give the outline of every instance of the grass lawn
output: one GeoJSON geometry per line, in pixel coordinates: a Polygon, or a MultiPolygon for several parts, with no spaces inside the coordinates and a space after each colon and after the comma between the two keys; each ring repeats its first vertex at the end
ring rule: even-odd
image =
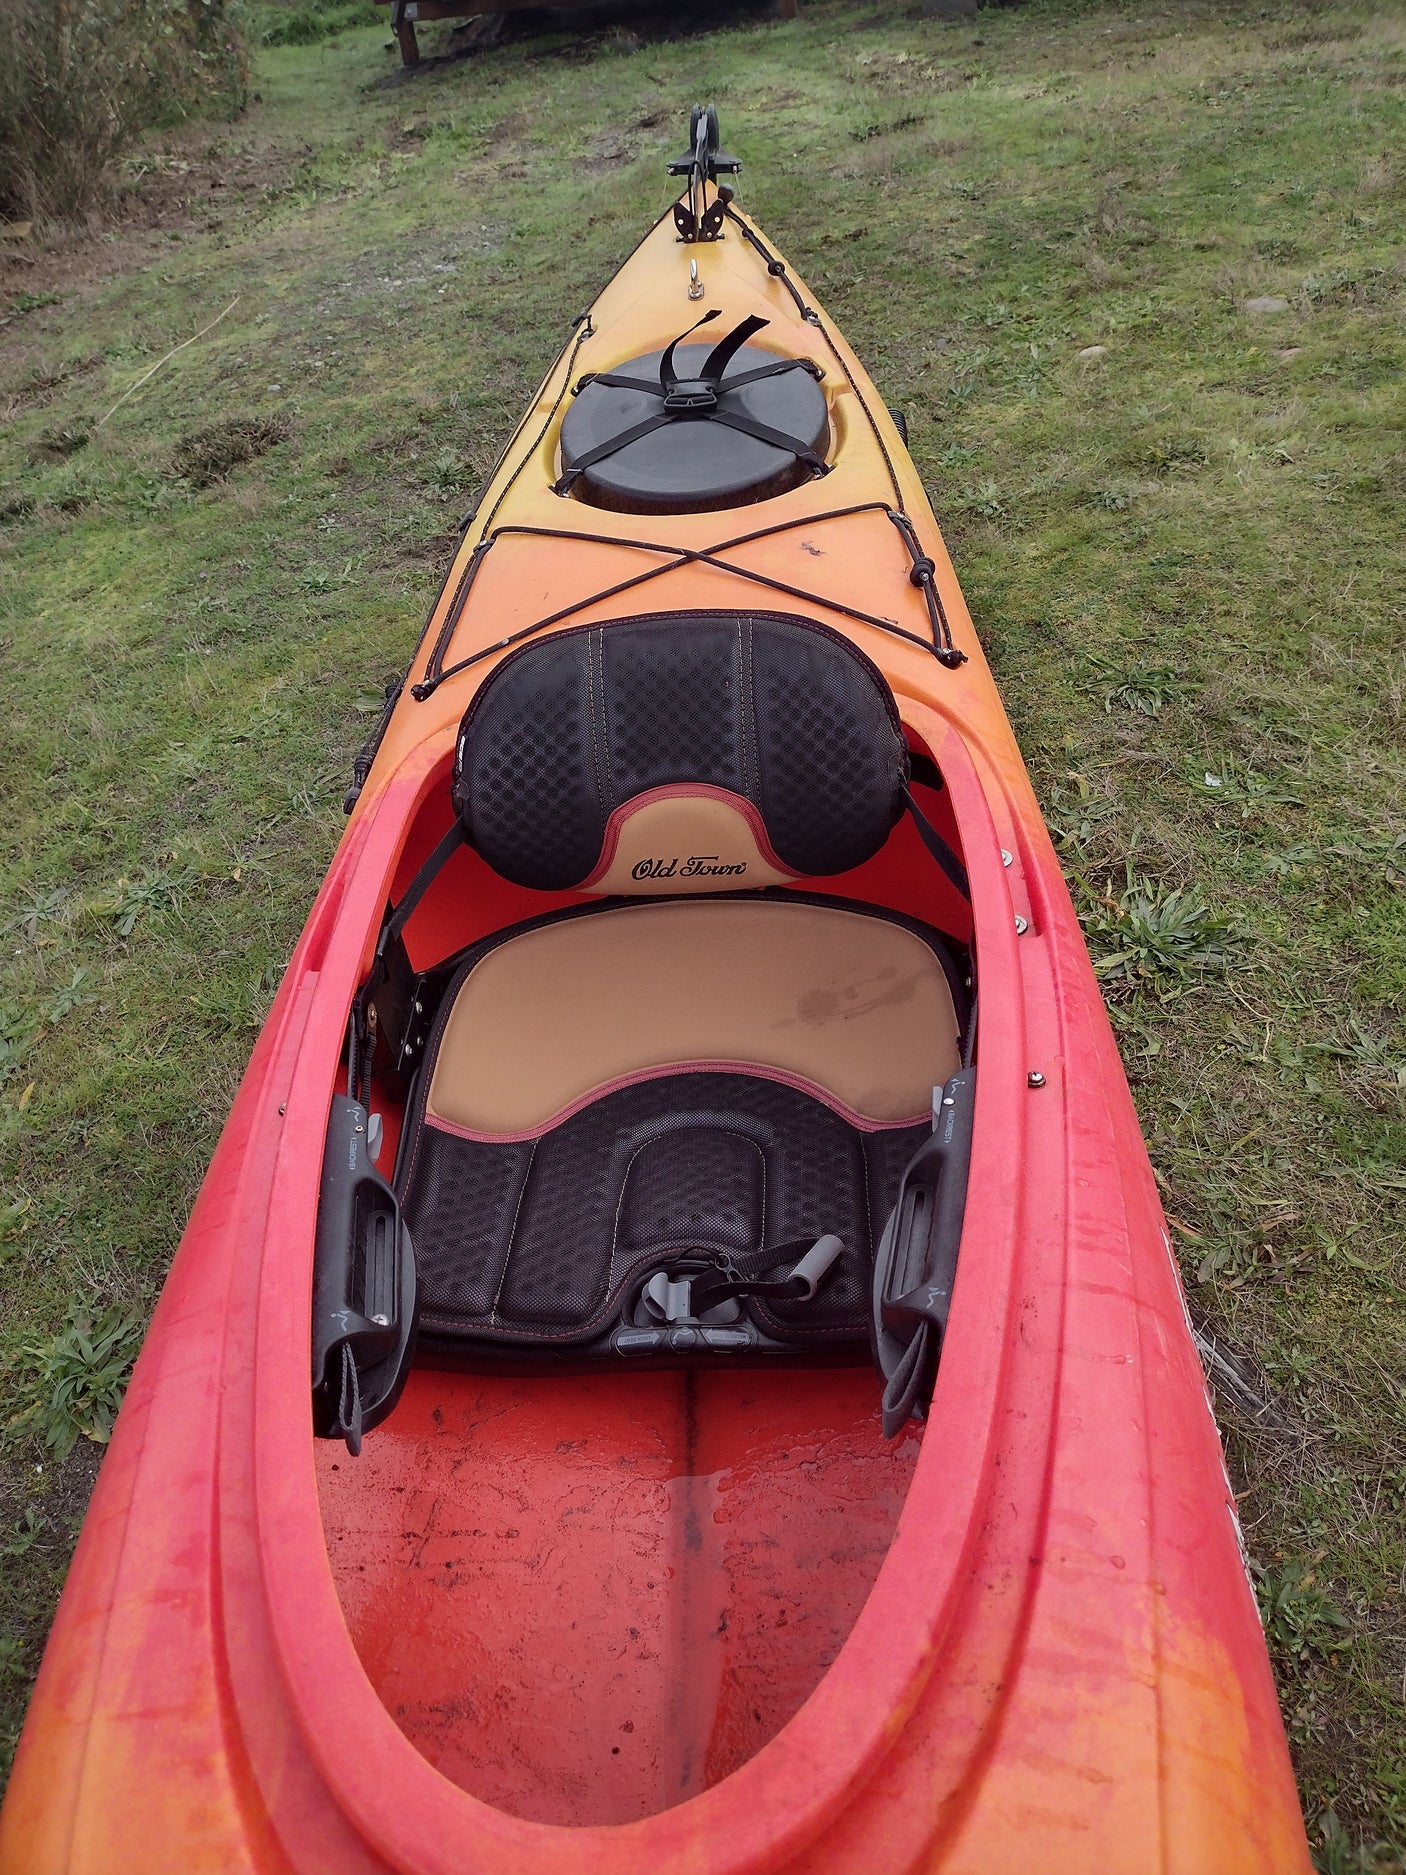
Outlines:
{"type": "Polygon", "coordinates": [[[1325,1870],[1401,1870],[1406,1849],[1406,892],[1406,630],[1401,512],[1406,490],[1406,9],[1344,3],[1032,5],[952,26],[863,0],[808,0],[793,25],[738,11],[672,40],[636,17],[578,39],[523,26],[479,54],[386,88],[385,24],[260,52],[247,117],[156,144],[126,174],[146,226],[5,261],[0,317],[0,1730],[12,1746],[94,1469],[100,1438],[266,1007],[337,838],[351,757],[415,641],[463,509],[578,311],[659,210],[692,99],[716,98],[747,206],[785,249],[903,411],[1102,969],[1218,1399],[1311,1829],[1325,1870]],[[217,325],[134,390],[145,371],[229,307],[217,325]]]}

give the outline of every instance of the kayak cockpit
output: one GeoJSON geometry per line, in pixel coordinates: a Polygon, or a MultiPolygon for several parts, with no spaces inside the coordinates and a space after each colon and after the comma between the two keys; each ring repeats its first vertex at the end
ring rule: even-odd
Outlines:
{"type": "Polygon", "coordinates": [[[352,1634],[381,1699],[425,1755],[458,1784],[516,1814],[564,1822],[626,1821],[681,1801],[739,1767],[798,1710],[836,1656],[877,1574],[907,1488],[954,1280],[971,1128],[975,1007],[957,831],[937,768],[905,735],[889,685],[849,639],[800,617],[708,613],[652,616],[561,631],[505,658],[477,692],[457,735],[447,833],[442,794],[423,809],[352,1025],[346,1094],[335,1099],[320,1211],[314,1318],[315,1422],[360,1458],[326,1449],[319,1467],[329,1548],[352,1634]],[[870,1363],[876,1336],[887,1387],[883,1410],[870,1363]]]}
{"type": "Polygon", "coordinates": [[[685,1802],[741,1767],[798,1712],[841,1650],[887,1555],[922,1442],[915,1422],[894,1442],[881,1437],[873,1375],[858,1366],[778,1370],[717,1365],[528,1377],[416,1369],[394,1413],[368,1438],[358,1461],[330,1441],[318,1444],[319,1491],[328,1552],[349,1633],[382,1705],[427,1761],[466,1792],[516,1817],[575,1826],[628,1823],[685,1802]]]}

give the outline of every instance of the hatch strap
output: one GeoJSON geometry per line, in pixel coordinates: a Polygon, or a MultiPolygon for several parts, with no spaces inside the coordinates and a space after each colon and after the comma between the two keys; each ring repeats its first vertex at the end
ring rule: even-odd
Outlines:
{"type": "MultiPolygon", "coordinates": [[[[702,326],[721,316],[720,309],[714,308],[704,314],[668,345],[661,358],[659,378],[660,388],[657,394],[667,398],[679,381],[673,365],[674,356],[677,346],[702,326]]],[[[700,376],[707,376],[707,366],[700,376]]],[[[714,354],[710,353],[709,362],[714,354]]]]}
{"type": "MultiPolygon", "coordinates": [[[[699,375],[705,381],[719,386],[729,363],[747,341],[771,322],[766,317],[754,314],[745,317],[733,330],[718,341],[710,352],[699,375]]],[[[673,346],[667,355],[672,358],[673,346]]],[[[661,381],[664,369],[661,364],[661,381]]]]}
{"type": "Polygon", "coordinates": [[[711,413],[712,420],[771,446],[788,452],[809,469],[816,478],[829,474],[832,466],[816,453],[797,439],[749,417],[719,409],[711,413]]]}
{"type": "MultiPolygon", "coordinates": [[[[731,377],[722,389],[724,393],[740,389],[754,382],[798,368],[806,370],[819,381],[823,374],[820,367],[810,358],[795,356],[780,358],[731,377]]],[[[655,381],[620,372],[605,371],[584,374],[576,385],[574,394],[580,394],[588,385],[596,384],[632,390],[651,395],[659,396],[659,387],[655,381]]]]}
{"type": "Polygon", "coordinates": [[[558,494],[566,494],[578,476],[593,466],[673,421],[676,413],[660,409],[629,429],[588,451],[560,477],[554,487],[558,494]]]}

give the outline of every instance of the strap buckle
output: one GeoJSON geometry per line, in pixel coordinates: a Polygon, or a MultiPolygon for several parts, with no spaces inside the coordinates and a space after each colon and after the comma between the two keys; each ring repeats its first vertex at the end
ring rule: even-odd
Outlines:
{"type": "Polygon", "coordinates": [[[671,1277],[667,1270],[660,1269],[651,1276],[641,1293],[641,1313],[648,1320],[672,1326],[678,1324],[695,1324],[697,1319],[692,1312],[692,1291],[694,1276],[671,1277]]]}
{"type": "Polygon", "coordinates": [[[671,415],[700,414],[711,412],[718,406],[719,394],[716,385],[703,379],[678,381],[663,395],[663,410],[671,415]]]}

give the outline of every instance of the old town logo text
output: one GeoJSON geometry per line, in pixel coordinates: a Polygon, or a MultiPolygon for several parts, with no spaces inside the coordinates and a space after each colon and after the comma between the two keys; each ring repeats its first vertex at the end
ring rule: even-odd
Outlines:
{"type": "Polygon", "coordinates": [[[675,857],[667,860],[660,858],[644,858],[633,867],[632,876],[635,881],[696,878],[701,877],[734,877],[744,875],[747,869],[745,862],[730,864],[720,863],[717,855],[692,855],[685,858],[675,857]]]}

